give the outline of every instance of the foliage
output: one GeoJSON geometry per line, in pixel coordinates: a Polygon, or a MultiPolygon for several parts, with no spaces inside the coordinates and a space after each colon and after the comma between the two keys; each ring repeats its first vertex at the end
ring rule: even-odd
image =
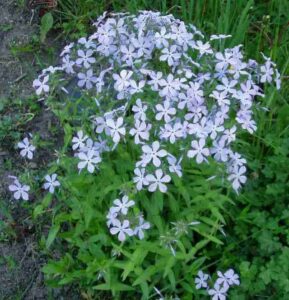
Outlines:
{"type": "MultiPolygon", "coordinates": [[[[222,260],[224,264],[236,264],[240,266],[240,275],[242,282],[239,290],[232,294],[232,299],[246,299],[254,297],[273,299],[286,299],[288,294],[288,269],[285,263],[288,259],[289,249],[288,220],[289,208],[288,204],[289,180],[287,167],[289,162],[289,137],[287,129],[289,104],[280,105],[269,131],[267,125],[264,129],[264,138],[261,143],[261,149],[266,153],[258,160],[251,164],[251,179],[244,192],[237,200],[238,206],[230,209],[231,219],[228,223],[228,235],[227,246],[222,249],[223,256],[222,260]]],[[[249,148],[248,154],[254,150],[249,148]]]]}
{"type": "Polygon", "coordinates": [[[40,31],[40,41],[43,43],[45,40],[46,36],[51,29],[52,29],[53,25],[53,17],[51,13],[47,13],[41,18],[40,31]]]}
{"type": "MultiPolygon", "coordinates": [[[[53,212],[53,223],[45,245],[57,250],[65,246],[62,258],[45,266],[43,270],[48,277],[50,284],[61,285],[76,282],[83,289],[90,293],[100,290],[111,291],[114,297],[125,291],[135,293],[135,297],[141,297],[145,299],[153,295],[155,286],[168,293],[189,294],[195,292],[193,275],[205,259],[201,254],[204,248],[210,242],[223,244],[215,235],[223,221],[222,212],[225,204],[229,199],[225,196],[220,196],[217,186],[203,180],[196,167],[194,174],[188,175],[185,182],[175,178],[176,187],[171,189],[167,196],[159,192],[150,197],[144,192],[133,197],[140,204],[134,208],[136,213],[142,210],[146,212],[146,219],[152,224],[152,228],[147,239],[134,241],[119,245],[107,230],[104,212],[109,210],[110,200],[117,197],[119,190],[125,191],[129,196],[132,190],[129,174],[133,169],[129,154],[125,149],[121,149],[110,159],[110,163],[103,163],[100,168],[101,176],[93,176],[83,173],[79,175],[75,174],[75,164],[71,158],[66,157],[59,166],[64,174],[71,174],[62,179],[62,189],[57,196],[59,202],[53,212]],[[176,232],[177,226],[171,222],[181,223],[182,220],[184,225],[183,232],[176,232]],[[187,226],[196,218],[203,223],[199,226],[187,226]],[[177,253],[173,256],[172,248],[177,253]],[[51,243],[58,237],[53,245],[51,243]]],[[[36,207],[37,214],[42,213],[47,204],[36,207]]]]}

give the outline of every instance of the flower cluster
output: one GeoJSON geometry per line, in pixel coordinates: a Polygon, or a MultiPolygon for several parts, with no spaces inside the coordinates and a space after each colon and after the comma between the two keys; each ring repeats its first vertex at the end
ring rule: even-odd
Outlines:
{"type": "Polygon", "coordinates": [[[62,61],[59,66],[46,68],[33,83],[37,95],[46,94],[52,90],[49,86],[52,76],[58,76],[59,92],[69,93],[66,88],[69,82],[75,82],[84,95],[91,97],[97,105],[93,114],[94,137],[89,138],[81,131],[73,140],[73,150],[80,150],[77,155],[80,161],[78,165],[79,170],[86,168],[92,174],[101,160],[101,151],[113,151],[119,143],[131,140],[139,146],[140,158],[135,164],[134,181],[138,190],[147,189],[151,192],[158,190],[165,193],[172,173],[182,177],[182,158],[187,157],[195,160],[197,164],[208,163],[213,159],[225,165],[228,179],[237,192],[246,181],[246,160],[234,148],[234,142],[238,134],[243,131],[254,133],[258,127],[253,114],[258,105],[257,97],[264,97],[262,84],[275,82],[278,89],[280,88],[280,75],[271,59],[263,55],[265,62],[262,66],[255,61],[244,57],[241,45],[221,51],[217,49],[218,41],[230,37],[226,35],[213,35],[208,39],[192,25],[188,25],[170,15],[163,16],[158,12],[142,11],[137,15],[119,14],[103,15],[94,23],[96,30],[92,35],[65,46],[60,56],[62,61]]]}
{"type": "Polygon", "coordinates": [[[226,300],[226,296],[228,291],[231,286],[236,285],[240,285],[239,276],[239,275],[235,273],[233,269],[229,269],[223,274],[222,272],[218,271],[217,272],[218,277],[213,286],[213,288],[209,287],[208,281],[211,277],[209,275],[204,273],[201,271],[199,271],[196,278],[195,279],[196,289],[200,289],[202,288],[206,289],[209,295],[212,296],[212,300],[226,300]]]}
{"type": "Polygon", "coordinates": [[[135,205],[135,203],[133,200],[129,200],[128,196],[123,196],[122,199],[115,199],[113,202],[113,206],[109,209],[109,213],[107,215],[107,225],[110,230],[111,235],[118,235],[119,241],[123,242],[127,236],[138,236],[140,240],[144,238],[144,230],[150,229],[150,223],[146,222],[141,214],[136,216],[132,214],[129,214],[129,209],[135,205]]]}

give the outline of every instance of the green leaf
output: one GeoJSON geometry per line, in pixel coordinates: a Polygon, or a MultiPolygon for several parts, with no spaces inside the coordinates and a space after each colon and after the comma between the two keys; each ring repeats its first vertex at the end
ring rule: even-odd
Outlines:
{"type": "Polygon", "coordinates": [[[50,263],[46,265],[41,269],[43,273],[48,275],[49,274],[53,275],[60,274],[63,272],[63,267],[61,265],[54,263],[50,263]]]}
{"type": "Polygon", "coordinates": [[[82,205],[83,207],[84,214],[85,228],[88,229],[91,221],[93,219],[94,215],[94,210],[89,204],[84,202],[82,205]]]}
{"type": "Polygon", "coordinates": [[[125,280],[129,274],[131,272],[134,270],[135,266],[140,265],[146,256],[148,252],[142,248],[138,248],[133,254],[130,261],[127,263],[124,269],[124,271],[122,275],[122,279],[125,280]]]}
{"type": "Polygon", "coordinates": [[[145,282],[151,278],[151,276],[159,271],[160,266],[150,266],[144,270],[140,276],[133,282],[132,286],[138,285],[144,282],[145,282]]]}
{"type": "Polygon", "coordinates": [[[35,218],[41,214],[43,213],[43,206],[44,205],[40,204],[38,205],[34,208],[33,215],[34,219],[35,218]]]}
{"type": "Polygon", "coordinates": [[[48,236],[47,240],[46,241],[46,247],[49,248],[55,239],[60,228],[60,225],[53,225],[50,230],[48,236]]]}
{"type": "Polygon", "coordinates": [[[107,283],[103,284],[100,284],[93,287],[93,289],[98,290],[106,290],[123,291],[134,291],[134,288],[128,285],[127,285],[120,283],[113,283],[113,286],[107,283]]]}
{"type": "Polygon", "coordinates": [[[54,20],[53,21],[53,17],[51,13],[47,13],[41,18],[40,31],[40,39],[43,44],[44,40],[45,42],[46,36],[51,29],[52,29],[54,20]]]}

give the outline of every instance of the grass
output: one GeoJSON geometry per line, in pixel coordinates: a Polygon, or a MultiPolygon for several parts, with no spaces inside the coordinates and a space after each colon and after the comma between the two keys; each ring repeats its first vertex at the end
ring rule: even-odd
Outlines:
{"type": "MultiPolygon", "coordinates": [[[[217,33],[232,34],[233,38],[228,42],[229,46],[235,44],[243,43],[248,50],[250,55],[254,54],[256,55],[266,47],[270,46],[273,58],[277,58],[277,49],[282,41],[282,47],[287,47],[288,54],[288,32],[286,33],[288,26],[288,21],[289,3],[281,0],[263,1],[257,1],[251,0],[247,1],[203,0],[198,1],[190,0],[179,0],[169,1],[165,0],[155,1],[147,0],[103,1],[86,1],[60,0],[56,15],[67,25],[76,23],[85,25],[93,17],[100,14],[104,11],[124,11],[135,12],[142,9],[160,11],[164,13],[171,13],[187,22],[191,22],[208,34],[217,33]]],[[[73,30],[77,30],[80,26],[76,26],[73,30]]]]}

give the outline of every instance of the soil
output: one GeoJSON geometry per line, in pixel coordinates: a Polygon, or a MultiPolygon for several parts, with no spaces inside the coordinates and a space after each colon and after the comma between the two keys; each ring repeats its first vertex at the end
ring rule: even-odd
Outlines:
{"type": "MultiPolygon", "coordinates": [[[[0,147],[0,300],[17,299],[74,299],[69,291],[48,289],[45,285],[43,275],[40,270],[45,261],[37,252],[38,243],[36,230],[33,228],[33,224],[29,223],[29,213],[22,207],[12,203],[10,193],[6,190],[9,183],[8,175],[13,175],[13,166],[17,174],[17,163],[21,163],[13,151],[0,147]],[[7,222],[14,233],[7,239],[1,232],[2,228],[7,222]],[[4,162],[8,159],[12,161],[12,170],[5,170],[4,162]],[[4,211],[8,206],[11,210],[8,214],[4,211]]],[[[39,33],[39,18],[35,12],[25,6],[26,1],[20,0],[0,0],[0,103],[6,99],[20,98],[24,100],[33,95],[32,82],[39,70],[35,60],[31,38],[39,33]]],[[[47,129],[51,123],[57,123],[52,113],[42,110],[27,126],[28,132],[38,132],[40,138],[46,140],[51,137],[47,129]]],[[[46,164],[52,156],[44,150],[36,161],[37,166],[46,164]]],[[[43,53],[42,61],[46,62],[52,58],[43,53]]],[[[53,137],[57,141],[57,137],[53,137]]]]}
{"type": "Polygon", "coordinates": [[[22,59],[15,56],[11,50],[16,46],[27,45],[31,37],[37,30],[37,24],[33,23],[32,12],[25,8],[22,8],[17,5],[17,1],[5,0],[0,0],[0,99],[9,96],[13,92],[20,93],[17,95],[27,95],[32,89],[31,82],[28,82],[31,75],[31,68],[29,68],[29,62],[31,65],[31,61],[25,61],[26,57],[22,59]]]}

